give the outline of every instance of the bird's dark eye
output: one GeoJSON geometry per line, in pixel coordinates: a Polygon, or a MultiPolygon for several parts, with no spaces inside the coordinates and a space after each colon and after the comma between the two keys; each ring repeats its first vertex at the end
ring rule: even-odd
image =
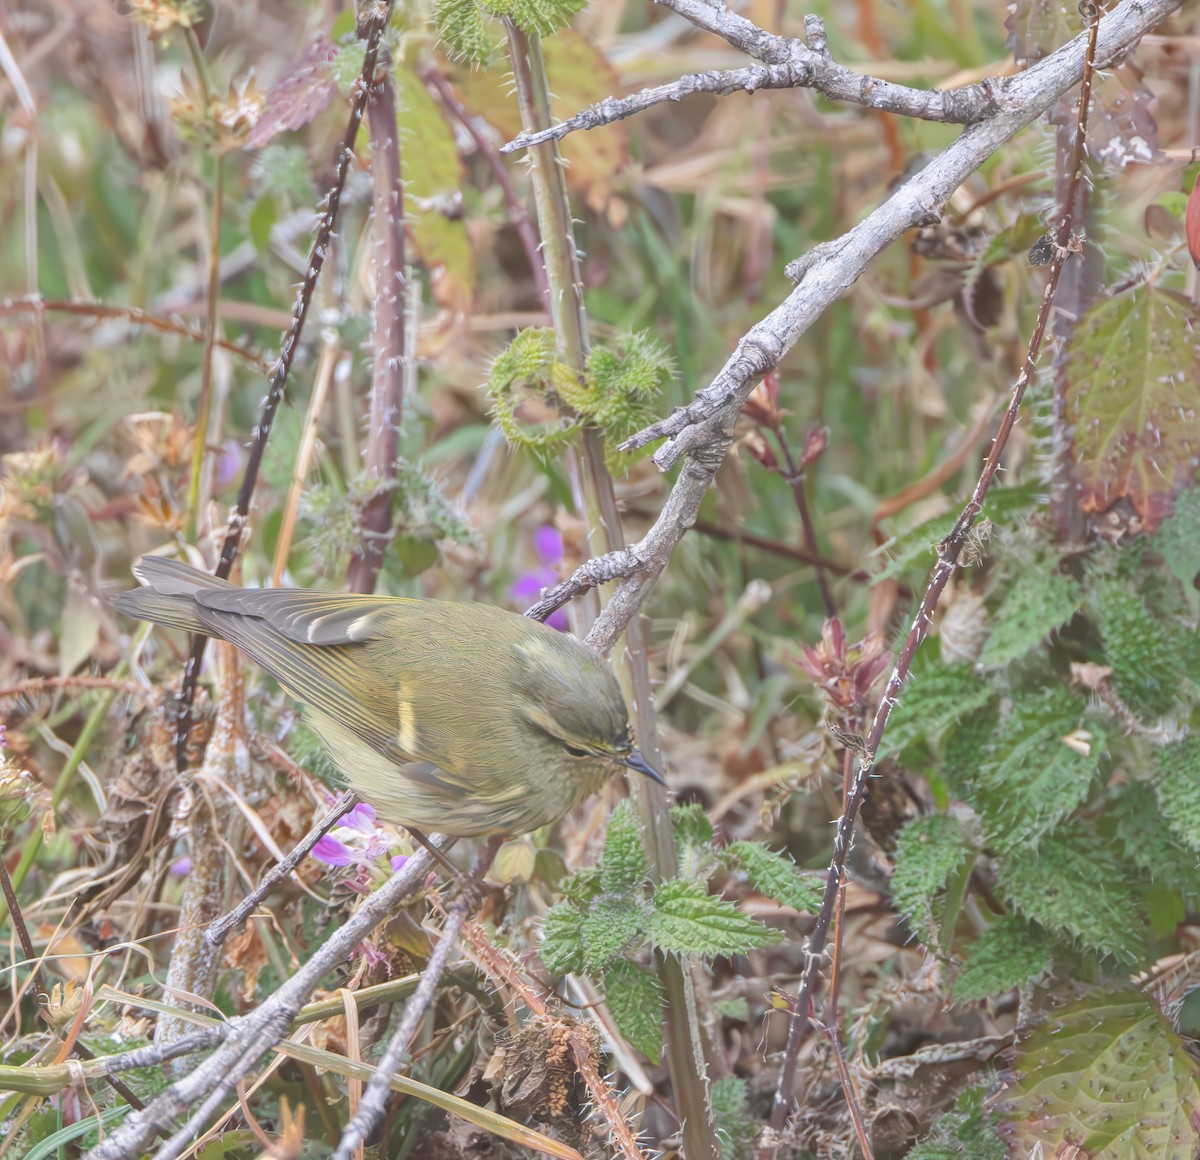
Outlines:
{"type": "Polygon", "coordinates": [[[591,754],[586,750],[563,743],[568,754],[574,757],[579,757],[579,758],[591,756],[591,754]]]}

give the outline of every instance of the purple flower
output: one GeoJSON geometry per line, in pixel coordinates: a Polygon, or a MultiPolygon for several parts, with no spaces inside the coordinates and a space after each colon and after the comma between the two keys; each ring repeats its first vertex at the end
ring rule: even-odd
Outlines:
{"type": "Polygon", "coordinates": [[[353,829],[365,835],[373,835],[376,829],[376,812],[373,807],[366,803],[359,803],[339,820],[338,826],[353,829]]]}
{"type": "Polygon", "coordinates": [[[553,525],[541,525],[534,534],[534,544],[536,553],[543,564],[548,565],[558,564],[562,560],[564,553],[562,535],[553,525]]]}
{"type": "MultiPolygon", "coordinates": [[[[541,591],[557,583],[559,579],[558,565],[563,557],[563,543],[561,535],[552,525],[541,525],[534,534],[534,547],[540,562],[539,566],[519,576],[510,589],[511,599],[523,609],[528,608],[540,598],[541,591]]],[[[560,631],[565,631],[568,624],[565,609],[558,609],[547,618],[546,624],[560,631]]]]}
{"type": "Polygon", "coordinates": [[[399,871],[406,863],[409,859],[409,855],[396,855],[391,857],[390,861],[393,872],[399,871]]]}
{"type": "Polygon", "coordinates": [[[174,861],[170,867],[170,873],[179,877],[186,876],[192,868],[192,857],[184,855],[174,861]]]}
{"type": "Polygon", "coordinates": [[[232,483],[240,471],[242,460],[242,453],[240,445],[234,439],[227,439],[221,446],[216,456],[214,476],[214,490],[220,492],[232,483]]]}
{"type": "Polygon", "coordinates": [[[312,857],[331,866],[344,867],[355,861],[355,857],[349,846],[328,834],[316,843],[310,852],[312,857]]]}

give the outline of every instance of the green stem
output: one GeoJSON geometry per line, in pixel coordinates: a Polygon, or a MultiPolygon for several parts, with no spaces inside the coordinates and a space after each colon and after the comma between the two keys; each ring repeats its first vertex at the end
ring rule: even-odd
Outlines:
{"type": "MultiPolygon", "coordinates": [[[[559,358],[582,375],[590,344],[569,198],[557,145],[549,143],[530,149],[531,173],[559,358]]],[[[667,1061],[683,1133],[684,1151],[689,1160],[715,1160],[719,1154],[694,994],[685,965],[671,956],[658,956],[656,963],[665,998],[667,1026],[667,1061]]],[[[603,434],[597,428],[584,430],[581,464],[573,471],[589,532],[589,551],[594,556],[625,547],[612,478],[605,463],[603,434]]],[[[641,621],[635,617],[626,629],[624,650],[617,652],[613,663],[625,692],[634,702],[638,737],[644,755],[659,769],[663,763],[657,737],[645,641],[641,621]]],[[[529,35],[505,21],[511,59],[524,130],[532,132],[550,125],[549,90],[539,37],[529,35]]],[[[634,787],[650,862],[659,881],[676,874],[674,839],[664,790],[647,778],[636,777],[634,787]]]]}

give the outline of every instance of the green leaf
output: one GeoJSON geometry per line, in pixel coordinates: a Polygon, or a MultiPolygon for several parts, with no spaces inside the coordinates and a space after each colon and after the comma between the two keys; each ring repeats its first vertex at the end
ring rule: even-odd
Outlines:
{"type": "Polygon", "coordinates": [[[996,695],[993,689],[978,677],[970,664],[936,666],[914,676],[901,690],[896,706],[893,710],[880,749],[880,758],[900,752],[918,739],[932,739],[938,737],[948,726],[988,704],[996,695]]]}
{"type": "Polygon", "coordinates": [[[464,311],[470,307],[475,283],[475,260],[463,217],[445,211],[461,197],[462,175],[454,132],[422,81],[407,67],[399,63],[395,69],[397,112],[404,185],[404,209],[415,247],[426,269],[438,273],[433,285],[438,304],[464,311]]]}
{"type": "MultiPolygon", "coordinates": [[[[1100,833],[1107,833],[1109,821],[1124,858],[1138,868],[1150,881],[1173,889],[1193,908],[1200,906],[1200,868],[1196,865],[1200,847],[1188,844],[1176,830],[1170,819],[1176,808],[1183,805],[1171,787],[1166,794],[1171,806],[1166,808],[1161,804],[1154,787],[1144,782],[1132,782],[1110,800],[1101,823],[1104,827],[1100,833]]],[[[1200,772],[1200,765],[1193,765],[1189,772],[1186,760],[1179,786],[1184,795],[1190,794],[1200,772]]],[[[1161,761],[1163,756],[1160,751],[1155,760],[1161,761]]]]}
{"type": "Polygon", "coordinates": [[[1062,687],[1020,694],[979,758],[972,802],[982,817],[990,840],[998,845],[1030,845],[1065,819],[1084,801],[1099,772],[1100,758],[1105,750],[1106,736],[1095,727],[1081,728],[1085,703],[1062,687]]]}
{"type": "Polygon", "coordinates": [[[452,58],[465,60],[473,64],[485,64],[492,56],[496,39],[498,34],[491,32],[477,0],[438,0],[434,10],[434,22],[438,37],[452,58]]]}
{"type": "Polygon", "coordinates": [[[942,916],[935,918],[934,903],[951,882],[972,864],[977,854],[976,838],[967,822],[945,815],[928,815],[908,822],[897,837],[891,888],[893,900],[915,936],[927,947],[938,948],[940,927],[942,916]]]}
{"type": "Polygon", "coordinates": [[[781,941],[781,934],[745,914],[736,905],[708,894],[702,883],[673,879],[658,885],[653,897],[653,908],[646,917],[645,930],[652,943],[662,951],[678,955],[732,955],[781,941]]]}
{"type": "Polygon", "coordinates": [[[1079,504],[1088,512],[1106,511],[1119,499],[1127,497],[1148,532],[1154,532],[1171,511],[1175,495],[1195,478],[1195,464],[1200,454],[1200,430],[1195,419],[1200,410],[1200,345],[1189,312],[1173,297],[1144,282],[1124,293],[1100,299],[1076,325],[1065,369],[1065,422],[1072,431],[1079,504]]]}
{"type": "Polygon", "coordinates": [[[526,402],[534,404],[540,412],[554,411],[557,382],[575,376],[556,359],[553,332],[543,328],[527,328],[519,333],[509,345],[493,362],[487,385],[493,416],[510,444],[530,449],[543,456],[551,456],[569,444],[581,428],[580,422],[557,414],[538,425],[518,419],[518,409],[526,402]]]}
{"type": "Polygon", "coordinates": [[[1140,597],[1121,580],[1112,579],[1099,582],[1091,595],[1108,661],[1113,670],[1113,681],[1121,697],[1141,720],[1150,720],[1171,712],[1179,701],[1179,688],[1184,676],[1183,658],[1177,645],[1140,597]]]}
{"type": "Polygon", "coordinates": [[[726,848],[725,855],[745,871],[753,888],[774,901],[797,910],[815,914],[820,908],[824,892],[824,886],[816,876],[803,874],[792,861],[756,842],[736,841],[726,848]]]}
{"type": "Polygon", "coordinates": [[[646,878],[647,867],[639,823],[631,800],[625,798],[614,809],[610,817],[600,864],[601,888],[605,893],[631,895],[646,878]]]}
{"type": "Polygon", "coordinates": [[[1090,951],[1128,963],[1135,961],[1145,952],[1143,921],[1136,908],[1127,866],[1113,859],[1111,851],[1090,834],[1078,828],[1068,828],[1000,862],[998,880],[1003,895],[1016,912],[1050,930],[1060,932],[1090,951]]]}
{"type": "Polygon", "coordinates": [[[955,1102],[954,1110],[943,1114],[936,1119],[926,1140],[919,1143],[906,1154],[906,1160],[1009,1160],[1009,1150],[995,1123],[997,1117],[991,1112],[987,1101],[991,1093],[988,1085],[980,1085],[960,1093],[955,1102]]]}
{"type": "Polygon", "coordinates": [[[58,1130],[38,1143],[26,1155],[26,1160],[41,1160],[58,1155],[65,1144],[84,1136],[102,1126],[113,1123],[128,1113],[131,1109],[127,1104],[104,1109],[100,1114],[86,1117],[58,1130]]]}
{"type": "Polygon", "coordinates": [[[604,973],[605,1000],[620,1033],[634,1048],[648,1057],[656,1066],[661,1061],[663,1006],[662,989],[656,976],[646,969],[627,961],[618,961],[604,973]]]}
{"type": "Polygon", "coordinates": [[[566,877],[560,884],[560,889],[566,899],[580,910],[584,910],[593,898],[601,893],[600,873],[596,867],[584,867],[566,877]]]}
{"type": "Polygon", "coordinates": [[[1021,1041],[1012,1063],[1013,1077],[997,1103],[1014,1156],[1086,1154],[1092,1160],[1193,1160],[1200,1151],[1200,1090],[1196,1064],[1171,1025],[1149,996],[1132,989],[1096,993],[1057,1012],[1021,1041]]]}
{"type": "Polygon", "coordinates": [[[586,4],[586,0],[482,0],[484,7],[495,15],[507,17],[525,32],[547,37],[569,24],[571,20],[586,4]]]}
{"type": "Polygon", "coordinates": [[[712,845],[713,829],[702,806],[696,802],[685,805],[671,807],[670,814],[675,840],[678,869],[677,874],[681,877],[706,882],[714,869],[715,861],[712,845]]]}
{"type": "Polygon", "coordinates": [[[1024,571],[1018,578],[993,617],[993,629],[979,658],[985,667],[1002,667],[1041,644],[1049,634],[1070,620],[1080,606],[1081,592],[1078,584],[1043,565],[1024,571]]]}
{"type": "Polygon", "coordinates": [[[1170,573],[1178,580],[1194,609],[1200,598],[1195,586],[1195,580],[1200,571],[1200,487],[1191,487],[1177,498],[1174,514],[1162,523],[1151,544],[1161,555],[1170,573]]]}
{"type": "Polygon", "coordinates": [[[670,807],[670,816],[677,843],[689,847],[708,847],[713,839],[714,831],[703,807],[695,802],[684,805],[678,805],[670,807]]]}
{"type": "Polygon", "coordinates": [[[274,196],[267,194],[258,199],[251,207],[247,220],[247,227],[250,239],[258,256],[262,257],[267,251],[269,245],[270,233],[279,216],[278,205],[274,196]]]}
{"type": "Polygon", "coordinates": [[[399,534],[394,538],[392,549],[395,559],[399,562],[403,575],[409,578],[416,577],[438,562],[440,556],[438,545],[425,537],[418,535],[399,534]]]}
{"type": "Polygon", "coordinates": [[[622,951],[641,934],[641,911],[629,897],[603,894],[591,902],[581,928],[585,966],[592,971],[600,971],[621,955],[622,951]]]}
{"type": "Polygon", "coordinates": [[[1158,777],[1155,786],[1156,796],[1164,819],[1170,828],[1194,854],[1200,854],[1200,736],[1194,735],[1184,740],[1161,748],[1156,754],[1155,763],[1158,777]]]}
{"type": "Polygon", "coordinates": [[[982,932],[966,952],[965,964],[955,978],[952,989],[953,1000],[958,1003],[969,1003],[1001,994],[1043,973],[1051,965],[1050,946],[1045,934],[1039,927],[1013,915],[1006,915],[982,932]]]}
{"type": "Polygon", "coordinates": [[[584,971],[583,931],[585,915],[567,902],[562,902],[553,906],[547,911],[543,921],[543,939],[540,949],[541,957],[548,971],[555,975],[584,971]]]}
{"type": "Polygon", "coordinates": [[[745,1080],[736,1076],[724,1076],[713,1081],[711,1085],[711,1104],[716,1125],[722,1160],[738,1160],[747,1155],[758,1133],[760,1127],[750,1109],[745,1080]]]}
{"type": "Polygon", "coordinates": [[[942,740],[942,775],[948,788],[961,799],[969,800],[974,792],[981,755],[991,743],[1000,718],[998,699],[993,699],[981,708],[966,714],[947,728],[942,740]]]}

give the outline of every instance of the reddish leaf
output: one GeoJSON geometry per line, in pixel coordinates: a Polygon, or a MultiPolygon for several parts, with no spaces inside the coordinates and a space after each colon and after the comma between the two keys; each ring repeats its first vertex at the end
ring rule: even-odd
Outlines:
{"type": "Polygon", "coordinates": [[[1200,173],[1198,173],[1191,193],[1188,198],[1185,214],[1185,230],[1189,253],[1197,267],[1200,267],[1200,173]]]}
{"type": "Polygon", "coordinates": [[[335,87],[330,66],[339,52],[322,34],[318,34],[306,54],[274,82],[266,95],[264,111],[245,141],[249,148],[262,148],[280,132],[299,128],[311,121],[328,105],[335,87]]]}
{"type": "Polygon", "coordinates": [[[1146,285],[1098,304],[1082,319],[1070,350],[1065,413],[1074,430],[1073,448],[1080,503],[1085,511],[1103,511],[1126,496],[1149,532],[1173,511],[1174,496],[1194,478],[1200,457],[1200,348],[1193,318],[1181,301],[1146,285]]]}

